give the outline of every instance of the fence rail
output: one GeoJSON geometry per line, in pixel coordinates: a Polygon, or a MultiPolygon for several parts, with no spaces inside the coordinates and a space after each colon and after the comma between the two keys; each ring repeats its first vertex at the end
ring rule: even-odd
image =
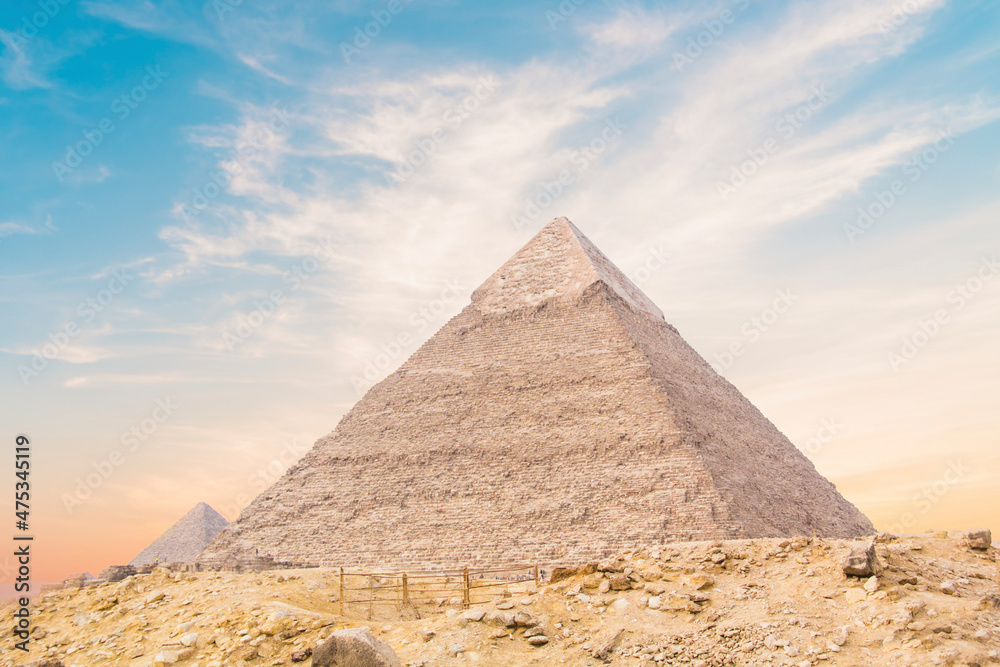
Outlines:
{"type": "Polygon", "coordinates": [[[467,608],[472,604],[485,601],[477,599],[477,593],[482,597],[494,597],[508,591],[512,583],[533,581],[537,586],[539,579],[538,564],[497,568],[477,569],[465,568],[461,570],[426,572],[375,572],[349,571],[342,567],[339,572],[340,614],[344,614],[346,605],[369,605],[369,616],[374,605],[387,605],[402,606],[436,602],[442,598],[449,599],[460,598],[462,607],[467,608]]]}

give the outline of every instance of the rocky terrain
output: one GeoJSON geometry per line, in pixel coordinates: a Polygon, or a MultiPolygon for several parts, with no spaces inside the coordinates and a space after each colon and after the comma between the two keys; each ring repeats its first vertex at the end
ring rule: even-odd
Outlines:
{"type": "Polygon", "coordinates": [[[977,545],[961,534],[928,533],[916,536],[877,536],[873,551],[878,562],[869,562],[861,548],[848,565],[863,576],[845,576],[845,559],[857,543],[847,540],[796,538],[681,543],[631,551],[575,571],[554,571],[551,584],[517,583],[491,601],[463,610],[457,599],[405,610],[382,608],[370,621],[364,608],[351,608],[338,616],[338,581],[333,569],[309,569],[257,573],[152,571],[115,582],[51,591],[34,600],[35,646],[28,657],[6,642],[0,651],[0,665],[177,665],[183,667],[311,664],[311,651],[334,631],[365,626],[394,650],[403,665],[427,667],[453,665],[685,665],[707,667],[727,665],[848,666],[1000,665],[1000,593],[996,550],[982,537],[977,545]]]}

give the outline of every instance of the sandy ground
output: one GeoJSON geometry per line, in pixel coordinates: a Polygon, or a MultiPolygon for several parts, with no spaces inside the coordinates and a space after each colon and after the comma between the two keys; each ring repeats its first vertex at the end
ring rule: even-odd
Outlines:
{"type": "Polygon", "coordinates": [[[516,583],[488,602],[466,610],[452,601],[404,608],[381,606],[369,620],[367,605],[353,605],[339,616],[338,579],[334,570],[316,569],[239,574],[227,572],[173,573],[160,569],[119,582],[48,592],[34,599],[34,643],[30,654],[15,650],[9,638],[0,649],[0,665],[22,665],[45,659],[59,660],[64,666],[177,664],[183,667],[311,664],[305,652],[338,628],[366,626],[393,647],[405,665],[659,665],[721,666],[726,665],[900,665],[1000,665],[1000,587],[995,549],[977,551],[943,532],[914,536],[881,536],[876,549],[885,571],[873,580],[845,576],[839,565],[852,544],[847,540],[778,539],[674,544],[627,553],[552,584],[516,583]]]}

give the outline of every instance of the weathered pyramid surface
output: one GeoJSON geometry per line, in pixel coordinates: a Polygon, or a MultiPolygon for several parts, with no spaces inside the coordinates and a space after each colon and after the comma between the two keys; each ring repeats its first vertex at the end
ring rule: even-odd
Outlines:
{"type": "Polygon", "coordinates": [[[388,377],[370,390],[326,437],[274,485],[258,497],[205,551],[199,561],[218,563],[266,550],[279,559],[334,565],[403,566],[522,562],[582,562],[641,544],[703,539],[800,535],[853,536],[875,532],[871,523],[745,398],[692,349],[664,319],[660,310],[566,219],[554,220],[472,294],[471,303],[388,377]]]}
{"type": "Polygon", "coordinates": [[[174,562],[193,563],[205,547],[230,523],[205,502],[199,502],[196,506],[174,524],[128,563],[137,566],[156,562],[167,563],[174,562]]]}

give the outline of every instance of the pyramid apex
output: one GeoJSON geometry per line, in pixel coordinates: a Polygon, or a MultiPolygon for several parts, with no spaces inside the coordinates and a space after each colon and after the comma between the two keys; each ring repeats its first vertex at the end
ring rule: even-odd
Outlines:
{"type": "Polygon", "coordinates": [[[472,295],[472,302],[483,312],[505,313],[527,308],[533,308],[551,299],[580,296],[592,283],[603,282],[634,309],[664,320],[663,312],[622,272],[566,217],[557,217],[548,223],[509,260],[479,287],[472,295]]]}

